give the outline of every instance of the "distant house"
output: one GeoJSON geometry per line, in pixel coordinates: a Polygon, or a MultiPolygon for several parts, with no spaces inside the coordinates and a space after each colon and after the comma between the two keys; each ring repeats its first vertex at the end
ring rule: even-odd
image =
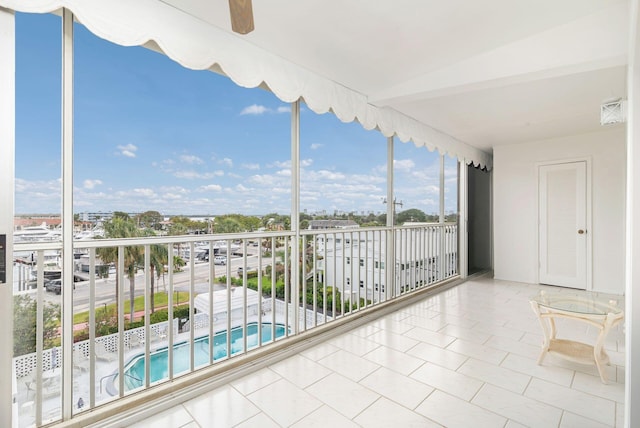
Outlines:
{"type": "Polygon", "coordinates": [[[359,224],[352,220],[310,220],[308,230],[335,229],[344,229],[359,228],[359,224]]]}
{"type": "Polygon", "coordinates": [[[36,215],[32,216],[18,216],[14,217],[14,230],[21,230],[27,228],[27,227],[42,226],[46,227],[50,229],[55,228],[60,226],[61,222],[61,218],[58,216],[39,216],[36,215]]]}

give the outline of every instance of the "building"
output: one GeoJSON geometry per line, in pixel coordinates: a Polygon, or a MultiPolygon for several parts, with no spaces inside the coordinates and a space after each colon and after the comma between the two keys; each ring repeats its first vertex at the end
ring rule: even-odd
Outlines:
{"type": "Polygon", "coordinates": [[[308,230],[334,229],[344,229],[357,228],[360,226],[355,221],[351,220],[327,219],[329,220],[310,220],[308,230]]]}
{"type": "Polygon", "coordinates": [[[376,302],[384,300],[390,295],[400,295],[457,274],[458,264],[457,229],[451,225],[423,224],[421,228],[406,229],[396,235],[393,243],[395,248],[391,249],[387,246],[387,234],[373,231],[364,231],[337,233],[327,233],[317,236],[315,243],[318,259],[316,263],[316,273],[318,281],[337,288],[344,299],[353,303],[362,300],[376,302]],[[394,269],[386,269],[387,253],[390,249],[394,255],[394,269]],[[390,281],[395,286],[390,289],[387,285],[390,281]]]}
{"type": "MultiPolygon", "coordinates": [[[[122,1],[0,0],[0,181],[0,236],[6,238],[7,253],[13,251],[15,120],[15,11],[30,13],[61,13],[65,46],[63,53],[62,184],[64,275],[71,275],[73,177],[72,173],[73,125],[73,17],[90,31],[119,45],[145,45],[189,68],[223,72],[241,85],[269,87],[281,100],[292,103],[292,148],[299,148],[300,98],[315,112],[332,112],[342,120],[360,122],[365,128],[382,132],[392,149],[395,137],[457,157],[460,169],[459,278],[465,279],[470,268],[488,266],[497,280],[534,284],[553,284],[597,292],[624,295],[626,311],[623,422],[627,428],[640,425],[640,329],[635,321],[640,313],[640,230],[636,225],[640,209],[640,185],[635,166],[640,163],[640,63],[639,0],[603,2],[597,0],[516,2],[493,0],[463,4],[444,2],[370,2],[364,10],[360,2],[272,2],[255,4],[255,31],[243,37],[231,31],[226,3],[174,0],[135,2],[122,1]],[[625,114],[612,121],[600,113],[614,100],[625,114]],[[579,213],[561,228],[567,212],[579,213]]],[[[71,310],[62,311],[67,334],[63,337],[63,384],[60,419],[81,424],[116,414],[119,402],[74,417],[78,401],[72,398],[73,339],[70,333],[71,310]]],[[[0,351],[0,426],[11,426],[14,414],[11,349],[0,351]]],[[[0,283],[0,336],[12,337],[12,289],[0,283]]],[[[161,386],[147,395],[127,396],[127,405],[151,406],[170,388],[161,386]]],[[[472,403],[463,399],[448,401],[440,390],[438,408],[455,402],[454,413],[461,415],[472,403]]],[[[299,181],[297,159],[292,157],[292,196],[299,181]]],[[[0,263],[3,282],[13,273],[10,264],[0,263]]],[[[393,200],[393,168],[389,168],[388,197],[393,200]]],[[[62,292],[63,305],[73,308],[73,295],[62,292]]],[[[292,226],[297,224],[298,207],[292,203],[292,226]]],[[[568,402],[561,412],[581,409],[568,402]]],[[[184,377],[175,383],[187,387],[184,377]]],[[[601,422],[612,426],[616,418],[601,422]]],[[[439,302],[447,308],[445,295],[439,302]]],[[[503,314],[514,315],[507,306],[503,314]]]]}

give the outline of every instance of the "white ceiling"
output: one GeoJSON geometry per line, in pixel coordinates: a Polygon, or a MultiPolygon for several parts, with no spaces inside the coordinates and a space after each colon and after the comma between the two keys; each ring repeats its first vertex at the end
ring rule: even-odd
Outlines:
{"type": "MultiPolygon", "coordinates": [[[[253,0],[255,31],[241,38],[264,49],[367,96],[371,104],[390,107],[478,148],[489,151],[495,146],[601,130],[599,110],[604,101],[626,97],[626,74],[628,35],[628,1],[604,0],[406,0],[381,1],[361,0],[253,0]]],[[[163,0],[169,4],[215,26],[231,32],[227,0],[163,0]]]]}

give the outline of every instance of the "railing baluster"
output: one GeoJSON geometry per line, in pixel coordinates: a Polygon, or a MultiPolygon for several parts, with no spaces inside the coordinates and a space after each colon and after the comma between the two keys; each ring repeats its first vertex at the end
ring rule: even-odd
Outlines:
{"type": "Polygon", "coordinates": [[[168,351],[167,355],[168,359],[167,363],[168,365],[168,374],[169,381],[174,379],[174,350],[173,346],[175,341],[174,318],[174,243],[168,243],[168,258],[169,262],[168,269],[169,295],[168,293],[168,319],[167,323],[168,335],[168,351]]]}
{"type": "MultiPolygon", "coordinates": [[[[125,329],[124,318],[124,246],[117,246],[117,262],[118,268],[116,273],[117,277],[118,299],[117,298],[118,324],[118,339],[119,343],[118,348],[124,350],[124,333],[125,329]]],[[[124,366],[124,351],[119,354],[118,381],[118,389],[119,397],[122,398],[125,393],[123,370],[124,366]]]]}
{"type": "Polygon", "coordinates": [[[95,380],[96,369],[95,365],[96,361],[95,354],[96,327],[95,312],[95,297],[96,292],[95,287],[95,268],[96,248],[89,248],[89,322],[88,326],[89,330],[89,348],[90,364],[89,395],[89,407],[94,408],[96,404],[95,395],[96,388],[95,384],[95,380]]]}
{"type": "Polygon", "coordinates": [[[44,305],[43,295],[44,291],[44,251],[41,250],[37,252],[37,290],[36,313],[36,391],[34,392],[36,401],[35,406],[36,416],[35,414],[36,426],[42,425],[42,411],[43,399],[42,395],[43,387],[43,349],[44,305]]]}
{"type": "MultiPolygon", "coordinates": [[[[248,310],[247,305],[247,279],[248,275],[247,270],[247,259],[246,255],[247,245],[246,239],[242,239],[242,243],[243,261],[242,259],[243,267],[243,273],[242,277],[243,281],[243,297],[242,320],[243,320],[241,328],[243,333],[242,337],[243,347],[242,352],[245,353],[247,352],[247,315],[248,310]]],[[[226,333],[230,335],[230,332],[226,333]]]]}
{"type": "Polygon", "coordinates": [[[208,310],[209,324],[209,341],[208,345],[209,359],[209,364],[213,364],[214,360],[214,334],[215,336],[214,324],[217,320],[214,316],[214,288],[216,279],[215,272],[215,256],[214,252],[213,241],[209,241],[208,249],[209,251],[208,260],[209,264],[208,275],[208,286],[209,306],[208,310]]]}
{"type": "MultiPolygon", "coordinates": [[[[142,389],[174,379],[176,370],[188,374],[202,365],[210,365],[266,343],[262,336],[264,322],[270,319],[271,341],[282,340],[297,334],[296,327],[304,332],[318,326],[372,307],[385,300],[413,292],[454,276],[459,272],[458,231],[457,226],[449,223],[343,230],[301,231],[298,244],[301,252],[298,261],[291,250],[296,238],[293,232],[254,234],[223,234],[207,239],[210,261],[206,269],[196,262],[196,243],[199,237],[150,237],[137,239],[88,241],[81,246],[73,245],[79,249],[89,249],[89,340],[74,345],[76,356],[90,354],[88,373],[90,394],[84,397],[87,408],[94,408],[106,399],[102,392],[104,384],[95,377],[103,370],[102,362],[94,360],[99,345],[108,344],[108,352],[117,351],[117,367],[114,385],[107,388],[119,398],[130,395],[131,380],[136,380],[142,389]],[[96,276],[96,256],[98,248],[113,248],[117,250],[117,314],[118,332],[111,336],[98,336],[96,302],[100,288],[96,276]],[[125,301],[131,297],[125,286],[129,277],[125,269],[130,250],[144,248],[144,327],[126,330],[127,320],[135,321],[135,311],[127,319],[125,301]],[[168,319],[164,328],[160,323],[152,325],[150,288],[153,274],[151,270],[154,245],[166,245],[168,257],[168,319]],[[179,341],[175,328],[174,310],[176,289],[174,281],[179,278],[181,283],[187,283],[189,310],[189,330],[187,335],[188,357],[180,357],[173,346],[179,341]],[[167,378],[154,381],[151,355],[159,350],[152,342],[152,335],[166,327],[167,378]],[[225,266],[227,291],[225,299],[215,291],[217,270],[213,238],[223,242],[227,252],[227,262],[225,266]],[[132,336],[144,334],[144,374],[135,375],[129,372],[132,361],[126,349],[132,349],[132,336]],[[195,313],[197,283],[207,278],[208,286],[202,293],[209,296],[208,314],[195,313]],[[173,256],[175,247],[189,251],[188,273],[176,273],[173,256]],[[266,260],[261,252],[270,249],[271,278],[263,276],[266,260]],[[264,282],[271,280],[271,305],[263,303],[264,282]],[[241,286],[233,277],[232,266],[238,266],[242,265],[241,286]],[[241,240],[241,260],[234,256],[232,244],[236,240],[241,240]],[[255,286],[249,277],[255,266],[257,278],[257,303],[253,299],[255,286]],[[223,335],[226,330],[226,343],[215,345],[216,329],[223,335]],[[249,253],[257,239],[257,264],[249,253]],[[208,358],[202,359],[198,352],[207,349],[205,344],[208,335],[208,358]],[[284,296],[278,292],[278,280],[284,280],[284,296]],[[282,337],[276,328],[279,323],[287,326],[282,337]],[[254,317],[257,325],[257,338],[252,338],[254,317]],[[279,251],[284,254],[281,265],[277,265],[279,251]],[[244,334],[235,339],[234,327],[244,334]],[[225,352],[217,347],[226,346],[226,354],[216,358],[225,352]],[[295,268],[301,275],[293,275],[295,268]],[[199,347],[201,336],[205,341],[199,347]],[[388,254],[390,248],[396,254],[388,254]],[[264,316],[270,310],[270,317],[264,316]]],[[[23,246],[37,251],[37,301],[38,343],[33,358],[36,369],[35,419],[44,422],[50,415],[43,417],[49,402],[43,395],[43,373],[48,367],[48,349],[43,349],[44,305],[43,277],[45,250],[52,248],[61,249],[60,244],[37,243],[23,246]]],[[[73,379],[79,380],[85,375],[74,368],[73,379]]],[[[20,278],[19,288],[25,287],[26,279],[20,278]]],[[[74,390],[75,402],[81,397],[74,390]]]]}
{"type": "MultiPolygon", "coordinates": [[[[144,304],[144,313],[143,317],[144,321],[144,350],[145,368],[144,373],[145,387],[148,388],[151,382],[150,375],[150,319],[149,315],[150,311],[150,288],[151,276],[150,267],[151,263],[150,259],[151,255],[150,245],[144,245],[144,267],[145,279],[143,300],[144,304]]],[[[135,312],[131,314],[130,322],[135,322],[135,312]]]]}

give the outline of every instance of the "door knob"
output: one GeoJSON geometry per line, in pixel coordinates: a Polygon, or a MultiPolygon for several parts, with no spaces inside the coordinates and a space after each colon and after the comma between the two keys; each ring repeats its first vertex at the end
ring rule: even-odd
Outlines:
{"type": "Polygon", "coordinates": [[[578,234],[583,234],[586,232],[584,231],[586,230],[580,229],[578,230],[578,234]]]}

